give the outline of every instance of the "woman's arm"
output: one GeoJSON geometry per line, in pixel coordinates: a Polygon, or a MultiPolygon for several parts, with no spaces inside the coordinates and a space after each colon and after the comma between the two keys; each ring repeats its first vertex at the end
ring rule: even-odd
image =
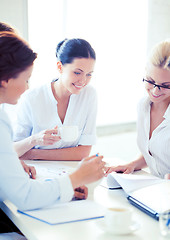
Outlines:
{"type": "Polygon", "coordinates": [[[36,134],[32,135],[31,136],[17,142],[14,142],[14,146],[16,153],[17,151],[18,157],[20,157],[25,154],[27,154],[27,152],[35,146],[37,145],[44,146],[52,145],[53,144],[61,139],[60,136],[57,135],[58,131],[57,132],[57,127],[53,128],[55,129],[48,130],[44,130],[36,134]]]}
{"type": "Polygon", "coordinates": [[[84,158],[85,157],[89,156],[91,149],[92,146],[76,146],[78,147],[73,147],[57,149],[32,149],[30,150],[20,157],[20,159],[25,160],[31,160],[35,159],[46,160],[80,160],[84,158]]]}
{"type": "Polygon", "coordinates": [[[33,141],[32,136],[29,137],[24,139],[20,141],[16,142],[13,143],[15,151],[17,152],[18,156],[19,157],[23,155],[25,153],[31,149],[35,146],[33,141]]]}

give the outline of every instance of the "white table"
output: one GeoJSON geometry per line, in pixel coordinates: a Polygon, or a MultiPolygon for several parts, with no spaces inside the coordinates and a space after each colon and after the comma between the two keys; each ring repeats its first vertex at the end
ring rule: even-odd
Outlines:
{"type": "MultiPolygon", "coordinates": [[[[52,226],[37,220],[24,215],[17,212],[17,209],[11,202],[7,201],[1,204],[1,208],[6,214],[29,240],[93,240],[155,240],[160,240],[165,239],[160,236],[159,230],[159,226],[158,222],[136,208],[130,205],[123,190],[109,190],[101,186],[97,186],[94,191],[94,196],[90,195],[89,198],[97,202],[106,207],[114,206],[117,203],[122,206],[129,206],[133,208],[137,218],[140,223],[141,227],[136,231],[132,234],[123,236],[119,236],[113,235],[103,231],[99,226],[99,221],[103,221],[103,219],[98,219],[79,222],[58,225],[52,226]]],[[[76,167],[77,162],[54,162],[50,162],[51,165],[55,166],[59,163],[72,167],[76,167]]],[[[49,166],[49,161],[42,161],[38,163],[49,166]]],[[[31,162],[35,164],[35,161],[31,162]]]]}

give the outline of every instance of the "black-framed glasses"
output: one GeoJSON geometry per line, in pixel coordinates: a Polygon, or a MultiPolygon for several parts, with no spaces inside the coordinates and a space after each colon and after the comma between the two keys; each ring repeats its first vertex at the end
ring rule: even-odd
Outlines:
{"type": "Polygon", "coordinates": [[[169,86],[163,85],[159,85],[149,80],[143,78],[143,82],[146,82],[152,85],[153,85],[154,89],[156,87],[158,87],[159,90],[161,90],[161,88],[166,89],[170,89],[170,84],[169,86]]]}

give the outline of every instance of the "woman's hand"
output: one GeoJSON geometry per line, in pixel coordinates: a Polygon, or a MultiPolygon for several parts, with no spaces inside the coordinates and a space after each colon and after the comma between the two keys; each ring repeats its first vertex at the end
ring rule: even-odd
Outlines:
{"type": "Polygon", "coordinates": [[[92,155],[94,156],[84,158],[80,163],[79,166],[76,171],[69,175],[73,186],[73,188],[81,187],[80,186],[94,182],[102,178],[105,174],[105,170],[104,168],[106,163],[102,161],[103,157],[104,156],[100,156],[96,157],[96,155],[92,155]]]}
{"type": "Polygon", "coordinates": [[[109,173],[114,172],[128,174],[132,173],[136,170],[140,170],[145,167],[147,167],[147,165],[145,160],[143,156],[144,155],[140,155],[137,160],[136,160],[124,165],[120,165],[115,167],[113,166],[111,167],[107,167],[105,168],[106,174],[105,173],[106,177],[109,173]]]}
{"type": "Polygon", "coordinates": [[[167,174],[163,177],[168,180],[169,178],[170,180],[170,173],[167,174]]]}
{"type": "Polygon", "coordinates": [[[32,135],[32,143],[35,147],[37,145],[44,146],[53,145],[53,144],[61,139],[61,138],[58,134],[58,132],[57,127],[58,129],[57,125],[54,129],[46,130],[44,130],[36,134],[32,135]]]}
{"type": "Polygon", "coordinates": [[[109,173],[114,172],[128,174],[133,173],[136,167],[136,166],[135,162],[131,162],[131,163],[123,165],[121,165],[114,167],[115,166],[111,167],[107,167],[105,170],[106,172],[105,176],[107,176],[109,173]]]}
{"type": "Polygon", "coordinates": [[[75,188],[74,191],[74,198],[75,200],[79,200],[86,199],[88,195],[88,188],[85,186],[80,186],[82,187],[75,188]]]}
{"type": "Polygon", "coordinates": [[[31,152],[33,147],[37,145],[42,146],[46,146],[51,145],[60,140],[61,139],[60,136],[56,135],[58,134],[57,125],[54,129],[48,130],[44,130],[36,134],[30,136],[20,141],[16,142],[14,142],[14,146],[16,153],[17,151],[18,157],[21,157],[21,159],[30,159],[32,158],[28,156],[33,152],[31,152]],[[30,150],[30,153],[27,152],[30,150]],[[26,156],[23,155],[27,154],[26,155],[26,156]]]}
{"type": "Polygon", "coordinates": [[[28,173],[28,174],[30,178],[35,179],[36,177],[36,171],[34,167],[32,166],[26,165],[24,161],[20,160],[22,161],[20,161],[26,173],[28,173]]]}

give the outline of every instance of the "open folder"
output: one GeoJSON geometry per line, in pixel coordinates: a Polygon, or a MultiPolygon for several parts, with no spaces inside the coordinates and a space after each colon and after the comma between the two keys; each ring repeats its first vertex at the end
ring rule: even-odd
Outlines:
{"type": "Polygon", "coordinates": [[[80,221],[87,220],[104,217],[104,213],[105,209],[100,205],[90,200],[77,200],[79,201],[74,201],[66,203],[59,203],[47,208],[40,209],[27,211],[22,211],[18,210],[18,213],[19,212],[33,218],[51,225],[61,224],[80,221]]]}
{"type": "Polygon", "coordinates": [[[112,173],[108,175],[107,180],[108,188],[112,189],[117,188],[121,186],[125,192],[126,192],[128,201],[133,205],[157,220],[159,220],[159,217],[160,213],[166,210],[170,209],[170,182],[169,180],[161,179],[147,173],[140,172],[136,172],[132,174],[129,174],[112,173]]]}

